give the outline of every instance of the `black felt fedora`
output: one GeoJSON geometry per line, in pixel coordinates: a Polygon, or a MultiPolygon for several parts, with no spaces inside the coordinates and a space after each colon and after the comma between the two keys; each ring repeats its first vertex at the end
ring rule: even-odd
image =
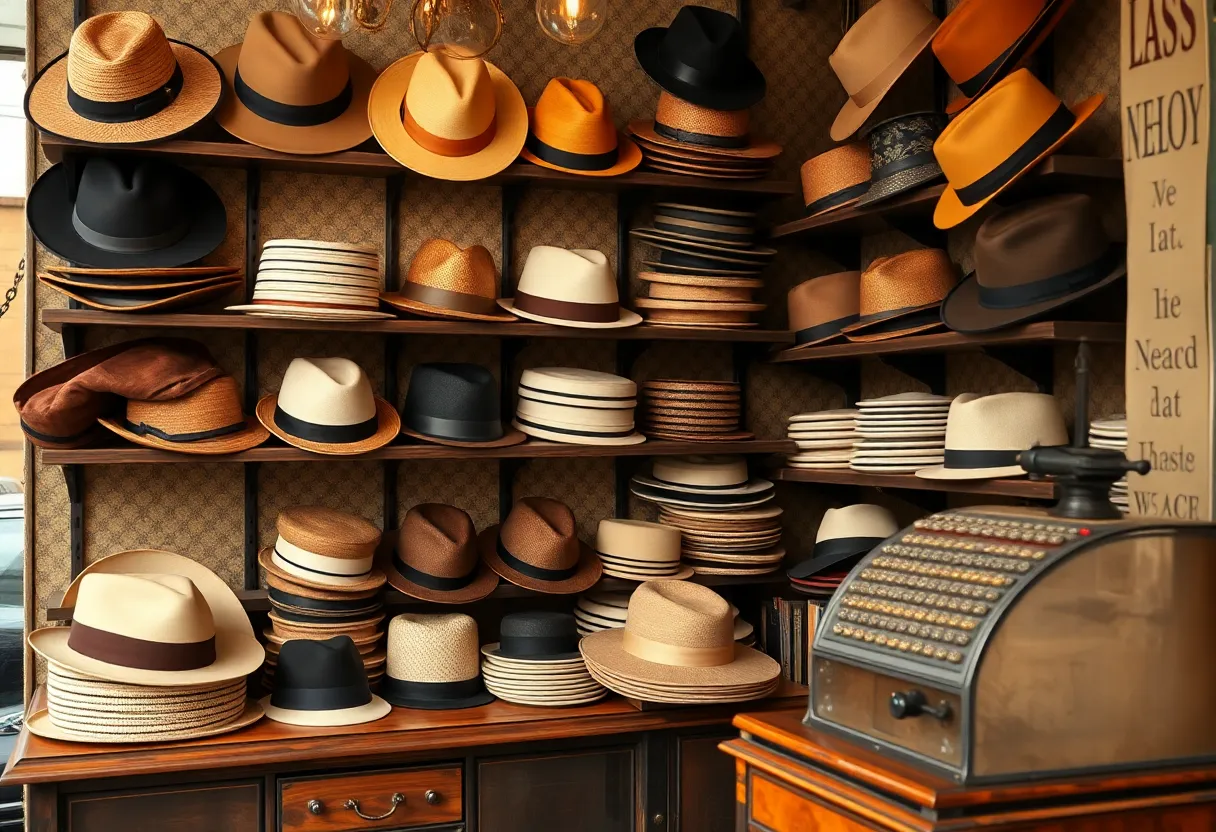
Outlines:
{"type": "Polygon", "coordinates": [[[36,238],[51,251],[73,264],[101,268],[178,267],[198,260],[218,248],[226,233],[226,211],[218,195],[200,177],[177,166],[149,160],[90,157],[76,169],[66,164],[54,165],[35,182],[27,201],[27,219],[36,238]]]}
{"type": "Polygon", "coordinates": [[[635,54],[643,70],[665,91],[697,106],[718,110],[743,110],[756,104],[764,97],[766,86],[764,75],[748,57],[745,37],[738,19],[727,13],[702,6],[690,5],[681,8],[668,28],[658,27],[644,30],[635,39],[635,54]]]}
{"type": "Polygon", "coordinates": [[[342,726],[371,722],[388,714],[392,707],[387,702],[371,693],[363,661],[353,640],[348,636],[338,636],[324,641],[306,640],[287,640],[280,648],[274,678],[274,689],[271,695],[263,699],[262,704],[268,718],[290,724],[310,726],[342,726]]]}
{"type": "Polygon", "coordinates": [[[494,657],[530,661],[547,661],[575,659],[580,656],[578,645],[579,637],[574,616],[567,613],[542,611],[507,614],[500,622],[500,640],[497,645],[487,645],[487,654],[494,657]]]}
{"type": "Polygon", "coordinates": [[[523,433],[502,424],[498,384],[489,370],[476,364],[460,363],[432,363],[418,365],[413,369],[403,409],[401,430],[403,434],[420,440],[459,447],[503,447],[521,443],[527,438],[523,433]]]}

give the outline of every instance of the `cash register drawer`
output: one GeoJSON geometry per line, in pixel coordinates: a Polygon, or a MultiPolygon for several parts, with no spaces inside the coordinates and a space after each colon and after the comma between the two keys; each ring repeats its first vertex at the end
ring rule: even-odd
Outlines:
{"type": "Polygon", "coordinates": [[[403,769],[316,777],[282,778],[279,782],[281,832],[358,832],[362,830],[410,829],[420,826],[460,821],[463,815],[462,772],[459,765],[442,767],[403,769]],[[357,801],[357,811],[347,801],[357,801]]]}

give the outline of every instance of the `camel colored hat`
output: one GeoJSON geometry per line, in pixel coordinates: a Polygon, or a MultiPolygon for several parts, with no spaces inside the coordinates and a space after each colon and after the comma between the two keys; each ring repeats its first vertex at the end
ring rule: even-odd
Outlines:
{"type": "Polygon", "coordinates": [[[242,411],[240,395],[235,379],[225,375],[208,382],[180,398],[162,401],[127,400],[125,418],[100,418],[100,424],[117,434],[139,445],[191,454],[224,454],[240,452],[261,444],[269,437],[269,432],[252,417],[247,417],[242,411]]]}
{"type": "Polygon", "coordinates": [[[371,722],[388,715],[392,706],[371,692],[364,664],[354,642],[348,636],[337,636],[326,640],[289,640],[282,645],[275,668],[273,693],[260,701],[269,719],[289,724],[314,727],[355,725],[371,722]]]}
{"type": "Polygon", "coordinates": [[[477,532],[468,513],[454,506],[428,503],[412,507],[407,513],[398,532],[394,555],[385,570],[390,584],[408,596],[438,603],[470,603],[488,596],[498,584],[498,575],[481,561],[476,544],[477,532]]]}
{"type": "Polygon", "coordinates": [[[370,65],[344,48],[341,40],[320,39],[307,31],[294,14],[273,11],[257,13],[251,18],[243,42],[224,49],[215,56],[224,73],[228,93],[215,118],[223,129],[245,142],[281,152],[300,154],[325,154],[353,148],[371,138],[367,101],[376,73],[370,65]]]}
{"type": "Polygon", "coordinates": [[[954,289],[941,308],[943,320],[949,328],[966,333],[986,332],[1027,321],[1092,294],[1127,275],[1125,246],[1112,242],[1104,228],[1096,202],[1088,195],[1064,194],[1023,202],[992,215],[978,229],[974,251],[976,270],[954,289]]]}
{"type": "Polygon", "coordinates": [[[869,189],[858,199],[858,207],[864,207],[923,186],[941,177],[942,173],[933,152],[934,142],[946,125],[945,116],[935,112],[920,112],[900,116],[883,121],[869,129],[871,168],[869,189]]]}
{"type": "Polygon", "coordinates": [[[590,249],[566,249],[553,246],[536,246],[529,252],[513,298],[498,300],[500,305],[517,316],[553,325],[593,329],[616,328],[632,326],[641,322],[641,315],[620,307],[616,280],[604,253],[590,249]]]}
{"type": "Polygon", "coordinates": [[[868,190],[870,181],[870,151],[867,145],[861,142],[849,142],[813,157],[802,165],[800,171],[802,189],[807,216],[815,216],[853,204],[868,190]]]}
{"type": "Polygon", "coordinates": [[[956,268],[946,252],[940,249],[920,249],[874,260],[862,274],[860,281],[860,319],[842,331],[851,341],[878,341],[929,330],[941,325],[940,305],[958,280],[956,268]]]}
{"type": "Polygon", "coordinates": [[[934,222],[938,228],[949,229],[971,217],[1014,182],[1065,143],[1102,105],[1106,95],[1098,94],[1068,107],[1027,69],[1019,69],[1000,81],[952,121],[936,141],[933,150],[949,182],[935,209],[934,222]]]}
{"type": "Polygon", "coordinates": [[[806,579],[823,572],[830,570],[843,562],[867,553],[884,540],[897,533],[900,527],[893,514],[886,508],[870,504],[857,504],[845,507],[828,509],[820,523],[811,557],[797,564],[786,572],[793,579],[806,579]]]}
{"type": "Polygon", "coordinates": [[[530,128],[525,146],[520,155],[525,159],[541,166],[578,175],[606,177],[620,175],[636,168],[642,159],[641,151],[633,141],[617,131],[612,119],[610,108],[599,88],[590,81],[560,77],[550,80],[535,107],[529,110],[530,128]]]}
{"type": "Polygon", "coordinates": [[[796,348],[808,347],[825,342],[837,337],[844,328],[858,321],[860,314],[860,293],[861,271],[848,271],[817,277],[803,282],[789,291],[787,299],[787,310],[790,330],[794,333],[796,348]]]}
{"type": "Polygon", "coordinates": [[[521,93],[501,70],[479,58],[457,59],[437,52],[419,52],[398,60],[383,72],[373,87],[369,103],[369,114],[374,135],[389,155],[411,170],[439,179],[466,181],[487,178],[507,168],[520,153],[528,134],[528,113],[521,93]]]}
{"type": "Polygon", "coordinates": [[[259,551],[259,563],[270,575],[294,585],[332,591],[345,591],[353,594],[380,587],[385,583],[385,574],[374,566],[376,550],[381,538],[380,530],[362,517],[319,506],[300,506],[287,509],[280,513],[276,522],[278,534],[275,544],[259,551]]]}
{"type": "Polygon", "coordinates": [[[878,106],[883,98],[931,41],[940,23],[920,0],[880,0],[855,22],[829,57],[830,65],[849,97],[833,123],[829,134],[834,141],[843,141],[857,131],[878,106]]]}
{"type": "Polygon", "coordinates": [[[380,300],[397,309],[426,317],[488,321],[513,321],[514,317],[500,310],[496,302],[498,291],[498,274],[492,255],[484,246],[475,245],[465,249],[446,239],[431,238],[421,243],[397,292],[381,293],[380,300]]]}
{"type": "Polygon", "coordinates": [[[916,471],[916,476],[928,479],[959,480],[1023,476],[1026,472],[1017,460],[1021,452],[1036,446],[1057,446],[1068,444],[1068,433],[1057,401],[1049,394],[1016,392],[984,396],[964,393],[951,403],[946,431],[944,461],[942,465],[916,471]]]}
{"type": "Polygon", "coordinates": [[[478,536],[478,543],[482,559],[503,578],[525,588],[552,594],[571,594],[583,591],[596,583],[602,574],[602,566],[592,549],[577,538],[575,516],[565,504],[549,498],[530,497],[517,501],[502,524],[489,527],[478,536]]]}
{"type": "MultiPolygon", "coordinates": [[[[770,160],[781,154],[782,147],[774,142],[750,136],[750,114],[748,110],[721,110],[702,107],[663,91],[660,95],[654,120],[636,120],[629,123],[628,131],[646,146],[656,146],[677,152],[668,155],[684,156],[687,163],[698,162],[709,171],[722,174],[716,165],[729,160],[770,160]],[[694,158],[689,151],[697,151],[694,158]]],[[[745,177],[754,177],[756,173],[744,172],[745,177]]]]}
{"type": "Polygon", "coordinates": [[[478,632],[476,620],[464,614],[402,614],[393,618],[389,624],[387,650],[387,671],[381,690],[387,700],[397,706],[432,710],[461,709],[487,704],[495,698],[486,691],[481,675],[478,632]]]}
{"type": "Polygon", "coordinates": [[[684,579],[692,576],[694,570],[680,565],[681,543],[681,531],[671,526],[637,520],[603,519],[597,527],[596,550],[604,564],[604,574],[629,580],[648,580],[654,578],[684,579]]]}
{"type": "Polygon", "coordinates": [[[133,144],[155,142],[178,135],[208,117],[220,102],[223,88],[219,69],[214,61],[197,47],[168,39],[157,21],[144,12],[122,11],[87,17],[73,33],[67,52],[51,61],[35,78],[25,96],[25,115],[42,131],[71,139],[107,144],[133,144]]]}
{"type": "Polygon", "coordinates": [[[375,396],[365,373],[357,364],[345,358],[295,358],[288,366],[278,393],[263,397],[257,404],[257,417],[271,432],[289,444],[312,452],[329,455],[354,455],[374,450],[390,443],[400,431],[400,416],[390,403],[375,396]]]}

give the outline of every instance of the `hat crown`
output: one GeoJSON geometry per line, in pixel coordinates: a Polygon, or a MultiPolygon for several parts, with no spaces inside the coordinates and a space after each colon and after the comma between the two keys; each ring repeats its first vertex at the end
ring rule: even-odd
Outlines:
{"type": "Polygon", "coordinates": [[[354,642],[349,636],[342,635],[325,640],[295,639],[285,641],[280,648],[274,676],[274,692],[270,702],[275,705],[275,697],[285,691],[302,691],[349,687],[354,694],[348,707],[373,701],[362,659],[354,642]]]}
{"type": "Polygon", "coordinates": [[[635,382],[627,378],[604,372],[566,367],[526,368],[521,374],[519,386],[562,395],[585,396],[604,398],[632,398],[636,396],[637,386],[635,382]]]}
{"type": "Polygon", "coordinates": [[[129,398],[126,403],[126,421],[134,425],[154,428],[170,435],[206,432],[228,428],[245,422],[238,388],[234,378],[224,375],[204,384],[195,390],[181,397],[162,401],[143,401],[129,398]]]}
{"type": "Polygon", "coordinates": [[[630,597],[625,626],[626,632],[665,645],[687,648],[723,647],[733,645],[733,617],[730,604],[711,589],[688,581],[659,580],[642,583],[630,597]]]}
{"type": "Polygon", "coordinates": [[[387,640],[387,675],[393,679],[414,682],[457,682],[474,678],[480,675],[478,630],[475,620],[464,614],[407,614],[397,615],[390,621],[387,640]]]}
{"type": "Polygon", "coordinates": [[[531,249],[524,265],[516,290],[537,297],[576,303],[617,303],[619,299],[615,278],[609,266],[608,258],[601,251],[590,249],[568,249],[552,246],[536,246],[531,249]]]}
{"type": "Polygon", "coordinates": [[[411,261],[405,282],[463,293],[490,299],[496,298],[498,289],[498,274],[492,255],[484,246],[475,245],[463,250],[455,243],[446,239],[430,238],[422,243],[411,261]]]}
{"type": "Polygon", "coordinates": [[[363,517],[322,506],[309,505],[291,507],[283,510],[277,517],[276,526],[279,536],[287,542],[308,552],[329,557],[353,559],[372,557],[381,538],[381,530],[363,517]]]}
{"type": "Polygon", "coordinates": [[[109,237],[123,239],[162,238],[158,245],[164,245],[176,233],[185,234],[188,225],[185,207],[190,201],[176,167],[152,161],[90,157],[83,165],[74,208],[74,215],[87,230],[109,237]]]}
{"type": "Polygon", "coordinates": [[[170,574],[91,573],[83,577],[78,586],[73,613],[73,623],[106,633],[144,641],[150,640],[164,644],[192,644],[202,642],[215,637],[215,626],[211,610],[202,594],[188,577],[170,574]]]}
{"type": "Polygon", "coordinates": [[[106,102],[125,101],[148,94],[166,85],[177,68],[177,62],[169,42],[159,23],[145,12],[124,11],[98,15],[88,18],[73,32],[67,56],[67,76],[69,88],[88,100],[106,102]]]}
{"type": "Polygon", "coordinates": [[[578,636],[575,617],[568,613],[552,611],[528,611],[508,614],[502,618],[499,628],[502,641],[507,642],[535,638],[568,638],[572,650],[577,650],[578,636]]]}
{"type": "Polygon", "coordinates": [[[496,94],[486,63],[479,58],[457,59],[440,53],[426,52],[418,59],[405,94],[405,108],[412,120],[425,132],[441,139],[460,141],[479,137],[494,125],[496,110],[496,94]]]}
{"type": "Polygon", "coordinates": [[[818,277],[805,281],[791,289],[787,298],[787,307],[790,329],[795,332],[823,323],[859,314],[861,271],[848,271],[818,277]]]}
{"type": "Polygon", "coordinates": [[[278,407],[290,416],[310,423],[330,426],[359,424],[375,418],[377,414],[375,397],[366,374],[356,363],[344,358],[294,358],[285,372],[278,396],[278,407]]]}
{"type": "Polygon", "coordinates": [[[668,29],[661,46],[663,57],[672,58],[714,76],[727,76],[745,55],[746,49],[739,20],[731,14],[703,6],[689,5],[681,7],[668,29]]]}
{"type": "Polygon", "coordinates": [[[741,486],[747,483],[749,478],[746,460],[741,456],[715,455],[695,455],[683,457],[660,457],[654,459],[652,469],[654,478],[664,482],[695,487],[724,487],[741,486]]]}
{"type": "Polygon", "coordinates": [[[491,421],[500,419],[500,403],[497,381],[489,370],[479,365],[468,363],[430,363],[416,366],[412,372],[403,410],[408,422],[412,416],[423,416],[446,419],[474,421],[491,421]]]}
{"type": "Polygon", "coordinates": [[[937,26],[939,22],[920,0],[880,0],[858,19],[846,33],[829,57],[829,63],[847,93],[852,97],[863,91],[872,82],[879,79],[894,59],[917,41],[918,36],[928,28],[937,26]]]}
{"type": "Polygon", "coordinates": [[[919,307],[941,302],[958,281],[957,270],[947,253],[940,249],[922,249],[885,257],[876,258],[862,274],[860,281],[860,313],[863,317],[890,311],[919,307]]]}
{"type": "Polygon", "coordinates": [[[868,181],[870,177],[870,148],[866,142],[851,141],[808,159],[800,168],[800,174],[805,204],[809,206],[816,200],[868,181]]]}
{"type": "Polygon", "coordinates": [[[558,77],[550,80],[536,105],[531,122],[531,132],[543,143],[560,150],[584,154],[596,154],[609,152],[617,147],[618,138],[609,107],[601,91],[594,83],[585,80],[558,77]]]}
{"type": "Polygon", "coordinates": [[[335,99],[350,81],[350,68],[347,53],[340,40],[321,39],[306,30],[294,14],[270,11],[254,15],[250,20],[237,62],[237,70],[242,81],[256,92],[276,102],[294,106],[307,106],[335,99]]]}
{"type": "Polygon", "coordinates": [[[917,156],[926,155],[928,163],[933,161],[932,154],[935,141],[947,124],[944,115],[927,111],[904,115],[886,120],[870,128],[868,135],[870,150],[870,161],[872,172],[876,174],[884,167],[917,156]]]}
{"type": "Polygon", "coordinates": [[[953,80],[965,81],[976,76],[996,61],[1027,32],[1046,7],[1048,0],[1003,0],[995,3],[984,0],[964,0],[945,19],[934,36],[932,47],[939,61],[953,80]]]}
{"type": "Polygon", "coordinates": [[[514,557],[530,565],[556,570],[572,568],[577,564],[581,553],[573,512],[564,504],[554,499],[539,497],[527,497],[516,502],[500,529],[501,542],[514,557]]]}
{"type": "Polygon", "coordinates": [[[1070,272],[1098,262],[1110,251],[1111,241],[1104,228],[1097,206],[1092,197],[1080,194],[1063,194],[1022,203],[996,213],[984,222],[978,230],[974,251],[976,278],[980,286],[1001,288],[1023,285],[1070,272]]]}
{"type": "Polygon", "coordinates": [[[946,428],[945,446],[947,450],[996,450],[1021,451],[1036,446],[1064,445],[1068,443],[1068,433],[1057,401],[1049,394],[1017,392],[983,396],[962,393],[951,405],[946,428]]]}
{"type": "Polygon", "coordinates": [[[826,511],[817,531],[815,543],[819,543],[832,540],[855,538],[876,538],[885,539],[897,533],[900,528],[893,514],[887,509],[881,506],[870,504],[857,504],[839,508],[830,508],[826,511]]]}
{"type": "Polygon", "coordinates": [[[415,505],[407,512],[398,535],[397,555],[406,563],[428,574],[444,578],[459,578],[469,575],[478,565],[478,553],[475,545],[476,529],[470,516],[458,507],[433,503],[415,505]]]}
{"type": "Polygon", "coordinates": [[[662,563],[679,561],[681,553],[681,531],[675,527],[646,521],[621,519],[604,519],[598,523],[595,548],[598,552],[638,560],[652,561],[662,563]]]}

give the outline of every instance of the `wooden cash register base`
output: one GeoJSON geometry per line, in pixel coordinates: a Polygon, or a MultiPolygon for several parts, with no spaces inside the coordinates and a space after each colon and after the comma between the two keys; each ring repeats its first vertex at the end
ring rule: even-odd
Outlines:
{"type": "Polygon", "coordinates": [[[1216,829],[1216,765],[964,788],[951,781],[893,761],[854,744],[802,726],[803,709],[741,715],[734,720],[742,735],[719,746],[736,760],[736,832],[937,832],[941,830],[994,830],[998,832],[1206,832],[1216,829]]]}

